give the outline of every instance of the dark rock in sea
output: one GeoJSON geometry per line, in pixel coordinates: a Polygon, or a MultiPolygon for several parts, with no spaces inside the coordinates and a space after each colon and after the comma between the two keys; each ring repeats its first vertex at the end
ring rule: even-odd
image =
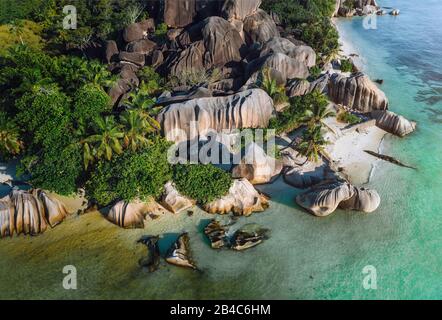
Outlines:
{"type": "Polygon", "coordinates": [[[383,84],[384,82],[384,80],[382,79],[376,79],[375,82],[379,84],[383,84]]]}
{"type": "Polygon", "coordinates": [[[226,227],[222,225],[219,221],[218,221],[214,219],[205,227],[204,232],[205,234],[209,239],[211,243],[211,247],[214,249],[218,249],[223,248],[225,244],[227,239],[226,236],[226,227]]]}
{"type": "Polygon", "coordinates": [[[189,243],[189,237],[187,233],[182,233],[178,238],[176,242],[174,242],[167,252],[166,259],[167,262],[174,265],[193,269],[197,269],[192,259],[189,243]]]}
{"type": "Polygon", "coordinates": [[[234,250],[240,251],[248,249],[256,246],[262,243],[267,237],[269,230],[261,227],[257,224],[247,224],[235,232],[231,240],[231,248],[234,250]]]}
{"type": "Polygon", "coordinates": [[[159,266],[160,262],[160,252],[158,244],[159,238],[158,236],[144,236],[137,242],[143,244],[147,246],[147,256],[140,259],[139,262],[140,266],[148,268],[149,272],[153,272],[157,270],[159,266]]]}

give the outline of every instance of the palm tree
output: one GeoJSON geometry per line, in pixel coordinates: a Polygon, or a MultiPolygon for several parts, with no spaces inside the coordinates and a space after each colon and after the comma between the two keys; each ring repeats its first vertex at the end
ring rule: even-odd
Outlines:
{"type": "Polygon", "coordinates": [[[137,90],[130,93],[127,98],[124,102],[124,106],[125,105],[133,109],[149,110],[155,105],[156,99],[152,96],[157,87],[149,82],[145,83],[143,80],[137,90]]]}
{"type": "Polygon", "coordinates": [[[313,161],[318,162],[319,158],[325,151],[324,146],[328,143],[323,137],[321,130],[321,126],[317,126],[308,129],[303,135],[302,140],[296,147],[296,149],[299,153],[307,158],[306,161],[313,161]]]}
{"type": "Polygon", "coordinates": [[[90,163],[97,159],[102,159],[111,160],[114,153],[121,154],[123,150],[120,140],[124,138],[124,132],[122,132],[120,126],[118,126],[112,116],[108,116],[104,118],[99,117],[95,119],[96,130],[96,134],[90,136],[82,141],[84,153],[84,163],[86,170],[90,163]]]}
{"type": "Polygon", "coordinates": [[[288,98],[285,92],[285,87],[282,85],[278,85],[276,80],[272,78],[270,68],[267,68],[262,71],[262,75],[261,88],[271,97],[275,104],[279,104],[284,103],[288,101],[288,98]]]}
{"type": "Polygon", "coordinates": [[[138,148],[147,146],[150,142],[146,135],[150,133],[155,132],[159,130],[159,124],[152,118],[147,114],[141,111],[135,110],[129,110],[124,113],[120,118],[122,123],[125,127],[124,139],[124,147],[129,148],[129,146],[134,153],[138,148]]]}
{"type": "Polygon", "coordinates": [[[0,151],[2,155],[5,154],[15,155],[19,154],[22,148],[23,148],[23,144],[20,138],[17,127],[7,119],[5,113],[1,112],[0,115],[0,151]]]}
{"type": "Polygon", "coordinates": [[[116,77],[112,75],[110,71],[103,65],[100,63],[96,61],[91,61],[93,62],[90,62],[88,67],[88,71],[85,73],[89,81],[94,85],[98,87],[110,88],[114,85],[116,81],[116,77]]]}
{"type": "Polygon", "coordinates": [[[303,115],[300,118],[298,123],[306,125],[310,128],[313,128],[318,125],[320,126],[324,125],[325,126],[334,133],[336,134],[335,130],[324,121],[326,118],[335,116],[335,113],[328,108],[328,102],[326,98],[318,91],[314,91],[312,94],[312,99],[310,103],[305,107],[307,107],[303,115]]]}

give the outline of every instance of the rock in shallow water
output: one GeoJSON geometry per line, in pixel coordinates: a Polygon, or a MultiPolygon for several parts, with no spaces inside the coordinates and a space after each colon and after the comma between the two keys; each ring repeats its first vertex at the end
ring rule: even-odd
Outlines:
{"type": "Polygon", "coordinates": [[[222,226],[220,222],[214,219],[205,227],[204,231],[205,235],[209,238],[209,240],[211,243],[211,247],[214,249],[219,249],[223,247],[224,247],[227,235],[226,234],[226,227],[222,226]]]}
{"type": "Polygon", "coordinates": [[[264,228],[257,224],[247,224],[235,232],[231,240],[231,246],[233,250],[242,251],[256,246],[262,243],[267,237],[269,230],[264,228]]]}
{"type": "Polygon", "coordinates": [[[305,192],[296,197],[296,203],[318,217],[324,217],[329,215],[335,211],[338,207],[345,209],[356,210],[369,213],[375,211],[380,204],[380,198],[377,191],[363,188],[358,188],[353,186],[347,182],[335,181],[337,182],[325,182],[314,186],[305,192]]]}
{"type": "Polygon", "coordinates": [[[190,250],[189,241],[189,237],[187,233],[182,233],[179,237],[176,242],[174,242],[167,252],[166,259],[167,262],[174,265],[193,269],[197,269],[194,262],[193,262],[190,250]]]}
{"type": "Polygon", "coordinates": [[[402,116],[389,111],[375,111],[370,114],[376,121],[376,126],[390,133],[398,136],[403,137],[413,132],[416,128],[416,123],[408,120],[402,116]]]}
{"type": "Polygon", "coordinates": [[[147,256],[139,260],[139,264],[143,267],[147,267],[149,270],[149,272],[153,272],[157,270],[159,266],[160,262],[160,252],[158,242],[160,237],[156,236],[145,236],[138,240],[138,243],[141,243],[147,246],[147,256]]]}

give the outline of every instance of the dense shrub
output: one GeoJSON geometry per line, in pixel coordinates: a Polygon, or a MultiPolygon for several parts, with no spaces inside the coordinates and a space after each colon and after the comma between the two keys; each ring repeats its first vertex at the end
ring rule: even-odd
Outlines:
{"type": "Polygon", "coordinates": [[[338,121],[350,124],[356,124],[361,122],[363,120],[357,116],[347,111],[343,111],[338,113],[337,118],[338,121]]]}
{"type": "Polygon", "coordinates": [[[138,152],[127,151],[121,155],[116,157],[111,161],[101,161],[91,175],[91,177],[86,185],[86,191],[89,199],[94,199],[101,205],[106,205],[116,200],[123,200],[130,201],[136,198],[145,199],[150,196],[155,197],[159,197],[163,190],[164,184],[172,178],[172,170],[167,158],[167,150],[170,144],[160,138],[156,143],[138,152]]]}
{"type": "Polygon", "coordinates": [[[97,117],[103,113],[111,110],[110,99],[108,95],[101,88],[94,85],[89,84],[82,87],[78,90],[74,96],[73,114],[73,118],[78,125],[83,129],[97,117]]]}
{"type": "Polygon", "coordinates": [[[339,62],[341,62],[340,70],[343,72],[353,72],[354,70],[354,66],[351,60],[349,59],[343,59],[339,62]]]}
{"type": "Polygon", "coordinates": [[[200,165],[187,165],[179,164],[174,167],[173,179],[179,192],[195,200],[202,205],[210,202],[227,194],[232,184],[232,179],[229,173],[210,164],[206,165],[198,164],[200,165]]]}

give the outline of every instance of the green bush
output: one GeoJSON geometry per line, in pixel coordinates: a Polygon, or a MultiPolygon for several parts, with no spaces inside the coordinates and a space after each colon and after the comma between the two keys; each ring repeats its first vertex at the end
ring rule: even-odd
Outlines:
{"type": "Polygon", "coordinates": [[[138,152],[127,151],[121,155],[113,158],[111,161],[101,161],[92,173],[90,178],[86,185],[86,191],[88,199],[95,199],[100,205],[105,206],[116,200],[121,200],[130,201],[137,198],[144,199],[151,196],[156,198],[162,194],[165,183],[172,179],[172,170],[171,166],[167,160],[167,151],[170,145],[160,138],[156,143],[138,152]]]}
{"type": "Polygon", "coordinates": [[[75,93],[74,98],[74,103],[73,118],[78,125],[83,129],[86,129],[86,126],[103,113],[111,110],[110,99],[108,95],[100,88],[94,85],[89,84],[82,87],[75,93]]]}
{"type": "Polygon", "coordinates": [[[352,61],[349,59],[342,59],[341,62],[340,70],[343,72],[353,72],[354,68],[352,61]]]}
{"type": "Polygon", "coordinates": [[[359,123],[362,121],[359,117],[347,111],[343,111],[343,112],[338,113],[337,118],[338,121],[345,123],[351,124],[351,125],[359,123]]]}
{"type": "Polygon", "coordinates": [[[200,165],[185,165],[179,164],[174,167],[173,179],[179,192],[195,200],[200,204],[205,204],[217,199],[227,194],[232,184],[232,179],[229,173],[210,164],[206,165],[198,164],[200,165]]]}

